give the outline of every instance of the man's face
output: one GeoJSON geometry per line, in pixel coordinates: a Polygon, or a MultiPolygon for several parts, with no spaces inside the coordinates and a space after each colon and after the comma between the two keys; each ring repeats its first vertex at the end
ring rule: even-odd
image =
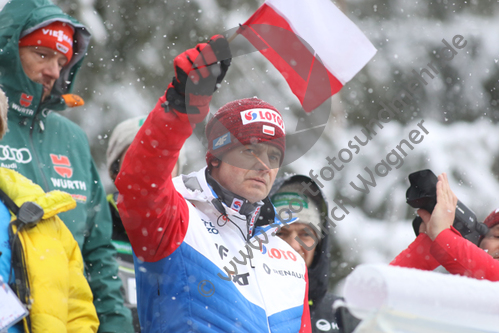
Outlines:
{"type": "Polygon", "coordinates": [[[214,179],[218,181],[221,185],[230,191],[248,200],[253,203],[257,202],[267,197],[274,182],[278,171],[282,157],[280,150],[271,145],[259,143],[260,144],[249,145],[237,147],[224,154],[221,161],[216,161],[212,162],[213,167],[211,173],[214,179]]]}
{"type": "Polygon", "coordinates": [[[47,47],[35,46],[24,46],[19,48],[20,57],[23,69],[26,75],[33,81],[43,85],[43,93],[42,100],[45,100],[49,96],[55,81],[59,78],[60,72],[63,67],[67,62],[67,58],[61,53],[47,47]]]}
{"type": "Polygon", "coordinates": [[[487,250],[488,254],[490,254],[494,259],[499,260],[499,224],[491,228],[480,243],[480,248],[487,250]]]}
{"type": "Polygon", "coordinates": [[[312,264],[317,243],[317,237],[315,233],[312,228],[308,224],[296,222],[281,228],[276,234],[278,236],[288,243],[291,247],[303,257],[308,268],[312,264]]]}

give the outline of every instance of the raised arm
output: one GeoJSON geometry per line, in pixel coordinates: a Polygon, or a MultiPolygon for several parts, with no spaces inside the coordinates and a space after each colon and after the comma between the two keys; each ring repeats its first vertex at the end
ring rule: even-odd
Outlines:
{"type": "Polygon", "coordinates": [[[389,265],[414,268],[425,270],[433,270],[441,264],[434,258],[431,252],[431,248],[433,240],[442,230],[449,229],[452,225],[454,218],[457,201],[457,198],[450,189],[446,174],[444,173],[438,176],[437,191],[437,204],[432,214],[422,209],[418,210],[418,215],[422,218],[423,222],[420,226],[420,231],[418,236],[413,243],[410,244],[408,248],[400,253],[389,265]]]}
{"type": "Polygon", "coordinates": [[[435,239],[431,247],[431,253],[439,262],[443,266],[451,273],[480,279],[484,279],[492,281],[499,281],[499,261],[495,259],[489,254],[469,241],[462,237],[455,228],[443,230],[435,239]]]}
{"type": "Polygon", "coordinates": [[[438,261],[431,255],[430,250],[432,242],[430,238],[424,233],[420,233],[416,239],[410,244],[408,248],[400,253],[389,265],[404,267],[421,269],[422,270],[433,270],[440,265],[438,261]]]}
{"type": "Polygon", "coordinates": [[[157,261],[171,254],[182,241],[188,226],[188,210],[186,202],[173,186],[171,173],[176,163],[180,149],[191,134],[195,125],[203,120],[209,111],[209,103],[217,86],[223,79],[230,63],[230,52],[227,41],[221,36],[214,36],[209,43],[198,44],[196,48],[190,49],[176,57],[174,61],[175,77],[169,85],[165,95],[161,97],[153,110],[139,131],[127,152],[120,172],[116,180],[116,185],[120,193],[118,205],[124,226],[136,255],[144,261],[157,261]]]}
{"type": "Polygon", "coordinates": [[[120,194],[118,201],[118,206],[123,223],[135,253],[141,259],[147,261],[156,261],[171,254],[175,249],[175,244],[181,242],[187,228],[188,216],[187,202],[176,192],[172,182],[171,173],[177,160],[179,151],[185,141],[192,132],[192,127],[188,120],[174,112],[165,113],[164,109],[161,104],[165,102],[165,97],[163,96],[139,131],[127,152],[120,172],[116,180],[116,185],[120,194]]]}

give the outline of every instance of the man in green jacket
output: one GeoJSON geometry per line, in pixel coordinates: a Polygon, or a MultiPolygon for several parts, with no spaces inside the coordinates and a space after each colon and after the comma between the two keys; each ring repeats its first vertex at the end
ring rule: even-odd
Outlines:
{"type": "Polygon", "coordinates": [[[47,0],[16,0],[8,3],[0,13],[0,82],[9,100],[8,123],[9,131],[0,143],[0,166],[15,170],[39,184],[45,191],[60,190],[68,192],[77,202],[77,208],[60,215],[80,246],[89,283],[93,293],[95,306],[100,320],[99,332],[133,332],[130,312],[124,305],[120,289],[122,285],[118,276],[118,268],[115,258],[116,251],[111,242],[112,222],[104,191],[91,155],[86,135],[78,126],[56,112],[65,109],[67,105],[77,105],[80,99],[70,94],[76,74],[82,63],[90,38],[88,30],[73,18],[63,13],[61,9],[47,0]]]}

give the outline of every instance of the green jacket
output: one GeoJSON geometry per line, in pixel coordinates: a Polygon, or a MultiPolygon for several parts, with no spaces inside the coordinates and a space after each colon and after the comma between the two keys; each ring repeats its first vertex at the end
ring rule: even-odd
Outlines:
{"type": "Polygon", "coordinates": [[[117,275],[119,269],[115,259],[116,250],[111,243],[112,224],[110,213],[103,188],[91,155],[86,135],[77,125],[53,111],[64,110],[66,106],[60,95],[71,92],[76,74],[81,64],[91,36],[85,27],[69,16],[63,13],[61,9],[47,0],[15,0],[8,3],[0,13],[0,83],[9,100],[8,125],[10,130],[0,142],[0,166],[15,170],[41,186],[45,191],[60,190],[70,193],[77,203],[77,208],[59,215],[72,233],[79,245],[83,256],[88,280],[94,296],[94,302],[100,321],[99,332],[132,332],[131,313],[124,305],[120,289],[122,285],[117,275]],[[75,35],[74,54],[70,62],[61,72],[61,76],[54,86],[52,96],[41,102],[43,86],[32,81],[25,75],[19,58],[18,41],[20,37],[54,20],[70,22],[76,29],[75,35]]]}

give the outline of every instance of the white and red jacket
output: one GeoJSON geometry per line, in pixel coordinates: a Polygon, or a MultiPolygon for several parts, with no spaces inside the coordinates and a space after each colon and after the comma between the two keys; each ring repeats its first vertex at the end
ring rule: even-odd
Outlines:
{"type": "Polygon", "coordinates": [[[457,274],[478,279],[484,279],[492,281],[499,281],[499,262],[490,255],[474,244],[462,237],[460,233],[453,227],[442,231],[432,242],[427,234],[421,233],[409,247],[398,255],[390,264],[395,266],[408,267],[424,270],[433,270],[441,264],[450,274],[457,274]]]}
{"type": "Polygon", "coordinates": [[[308,305],[308,280],[305,262],[288,244],[273,234],[277,227],[257,227],[248,244],[246,239],[247,222],[246,217],[222,203],[226,215],[221,214],[213,204],[216,194],[207,183],[204,169],[172,180],[170,174],[176,162],[179,150],[192,132],[192,128],[185,115],[165,111],[160,104],[165,101],[163,97],[145,122],[128,151],[116,183],[120,194],[118,205],[123,222],[134,250],[139,319],[144,332],[311,332],[308,305]]]}

